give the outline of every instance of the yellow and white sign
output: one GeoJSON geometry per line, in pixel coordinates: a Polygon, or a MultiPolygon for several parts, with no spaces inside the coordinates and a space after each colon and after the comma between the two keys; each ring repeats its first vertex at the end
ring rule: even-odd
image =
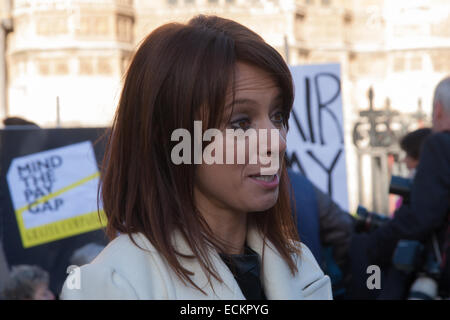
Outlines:
{"type": "Polygon", "coordinates": [[[99,174],[94,152],[91,142],[86,141],[13,159],[7,174],[7,181],[22,241],[23,247],[26,248],[57,240],[101,228],[106,225],[106,219],[101,209],[99,218],[97,203],[97,192],[99,180],[99,174]]]}

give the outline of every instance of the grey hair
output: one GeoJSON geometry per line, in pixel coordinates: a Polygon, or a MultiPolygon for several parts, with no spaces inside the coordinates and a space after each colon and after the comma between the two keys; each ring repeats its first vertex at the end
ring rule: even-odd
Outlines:
{"type": "Polygon", "coordinates": [[[450,114],[450,76],[449,76],[440,81],[435,90],[434,95],[433,104],[433,108],[438,102],[442,105],[446,112],[450,114]]]}
{"type": "Polygon", "coordinates": [[[21,300],[32,299],[36,289],[40,284],[49,284],[49,274],[44,270],[38,266],[34,265],[16,265],[18,266],[13,266],[8,279],[3,290],[2,295],[4,299],[9,300],[21,300]]]}
{"type": "Polygon", "coordinates": [[[90,263],[104,248],[104,247],[105,246],[94,243],[90,243],[78,249],[72,254],[72,255],[69,262],[73,265],[82,266],[82,265],[90,263]]]}

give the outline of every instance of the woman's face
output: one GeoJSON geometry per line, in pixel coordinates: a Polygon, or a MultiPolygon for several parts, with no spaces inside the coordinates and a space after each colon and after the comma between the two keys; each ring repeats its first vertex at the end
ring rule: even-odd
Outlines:
{"type": "Polygon", "coordinates": [[[223,164],[201,164],[196,167],[195,188],[196,205],[201,208],[229,210],[236,212],[253,212],[264,211],[274,206],[278,197],[279,183],[281,168],[286,147],[286,139],[285,116],[283,112],[281,91],[273,79],[261,69],[247,64],[238,62],[236,66],[235,85],[235,104],[231,105],[233,101],[233,96],[231,88],[228,93],[225,110],[225,120],[221,129],[223,140],[223,164]],[[249,129],[254,129],[258,134],[257,138],[258,148],[253,150],[249,145],[249,139],[245,137],[245,164],[237,164],[238,147],[234,140],[226,137],[226,129],[241,129],[249,133],[249,129]],[[263,156],[273,158],[277,156],[280,167],[260,161],[263,156]],[[260,134],[265,134],[267,141],[267,148],[260,148],[260,134]],[[234,150],[234,160],[232,165],[227,161],[226,156],[231,150],[234,150]],[[271,129],[279,133],[275,140],[271,136],[271,129]],[[266,172],[261,175],[261,168],[266,168],[266,172]],[[250,162],[249,159],[258,159],[250,162]]]}

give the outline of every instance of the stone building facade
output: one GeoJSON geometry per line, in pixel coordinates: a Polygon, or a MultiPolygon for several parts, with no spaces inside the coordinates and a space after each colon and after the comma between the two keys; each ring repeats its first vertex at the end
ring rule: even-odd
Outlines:
{"type": "Polygon", "coordinates": [[[8,114],[26,117],[44,126],[54,126],[56,119],[56,105],[59,100],[60,118],[63,126],[89,126],[106,125],[112,118],[115,100],[120,92],[120,80],[134,49],[134,26],[135,14],[132,0],[98,0],[94,1],[78,0],[71,1],[65,0],[46,1],[36,0],[17,0],[12,2],[11,11],[14,29],[7,37],[6,52],[8,96],[8,114]]]}
{"type": "MultiPolygon", "coordinates": [[[[54,125],[54,117],[43,118],[43,106],[55,106],[57,95],[60,99],[63,125],[93,125],[108,124],[114,105],[111,98],[120,92],[120,79],[133,51],[145,35],[158,26],[169,21],[186,21],[198,13],[213,13],[239,21],[254,30],[277,49],[292,64],[339,62],[342,69],[345,106],[350,116],[358,110],[367,106],[367,88],[374,86],[376,106],[382,106],[388,96],[393,107],[404,111],[417,107],[418,98],[422,100],[425,111],[429,111],[433,87],[439,79],[450,72],[450,3],[445,0],[235,0],[14,0],[9,0],[13,29],[7,36],[6,46],[8,114],[28,116],[45,126],[54,125]],[[72,112],[72,100],[80,108],[80,98],[87,99],[81,104],[92,111],[100,104],[104,112],[95,117],[79,116],[72,112]],[[108,93],[109,101],[100,93],[113,84],[118,87],[108,93]],[[96,87],[95,91],[84,91],[96,87]]],[[[5,17],[5,0],[0,3],[0,16],[5,17]]]]}

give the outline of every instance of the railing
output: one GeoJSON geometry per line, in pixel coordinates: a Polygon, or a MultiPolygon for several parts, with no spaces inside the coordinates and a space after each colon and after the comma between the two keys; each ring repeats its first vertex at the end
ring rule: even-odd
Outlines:
{"type": "Polygon", "coordinates": [[[388,193],[390,180],[390,175],[396,175],[407,176],[406,167],[401,163],[403,152],[399,146],[400,139],[409,132],[423,126],[429,121],[422,109],[421,101],[418,102],[418,108],[416,112],[407,114],[392,110],[389,99],[387,99],[384,108],[380,110],[375,110],[373,105],[374,95],[373,89],[371,87],[368,92],[369,109],[359,112],[360,120],[355,123],[353,131],[353,142],[356,147],[357,153],[358,177],[358,197],[359,203],[373,211],[385,214],[389,213],[389,197],[388,193]]]}

